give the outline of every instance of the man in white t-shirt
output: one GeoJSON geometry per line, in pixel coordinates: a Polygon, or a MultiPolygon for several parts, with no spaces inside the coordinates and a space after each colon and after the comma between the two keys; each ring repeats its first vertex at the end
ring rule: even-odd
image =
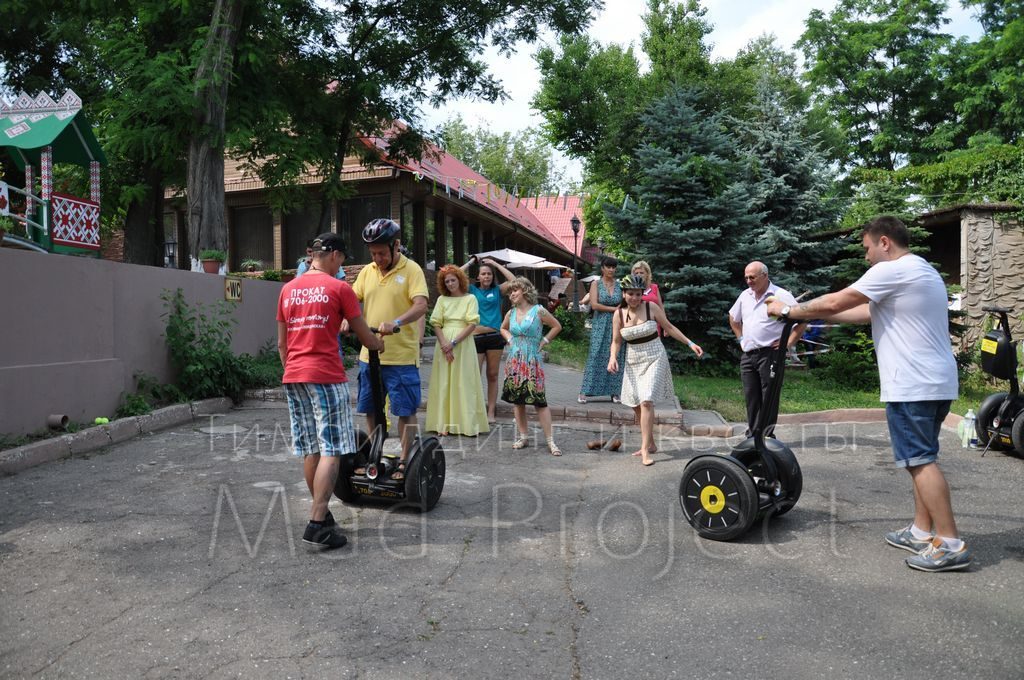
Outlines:
{"type": "Polygon", "coordinates": [[[878,360],[882,401],[885,407],[896,466],[908,469],[913,482],[915,514],[913,522],[906,528],[886,534],[885,539],[890,545],[916,553],[906,560],[908,566],[924,571],[944,571],[966,569],[972,561],[971,553],[959,536],[951,505],[949,487],[937,463],[941,425],[958,393],[957,369],[950,342],[946,290],[940,276],[927,261],[909,252],[909,231],[896,217],[880,216],[865,224],[861,238],[870,269],[856,282],[846,289],[794,306],[778,300],[769,304],[768,314],[798,319],[826,318],[837,322],[870,323],[878,360]]]}
{"type": "MultiPolygon", "coordinates": [[[[797,302],[790,292],[770,282],[767,265],[755,260],[747,265],[744,272],[744,278],[748,288],[740,294],[729,312],[729,324],[739,343],[742,351],[740,362],[742,387],[744,392],[748,427],[746,436],[751,436],[763,404],[767,402],[772,350],[778,347],[783,323],[777,319],[769,317],[766,312],[766,301],[773,297],[793,306],[797,302]]],[[[778,416],[778,401],[771,412],[765,415],[765,436],[771,436],[778,416]]],[[[792,347],[802,334],[806,324],[801,324],[794,328],[788,337],[788,347],[792,347]]]]}

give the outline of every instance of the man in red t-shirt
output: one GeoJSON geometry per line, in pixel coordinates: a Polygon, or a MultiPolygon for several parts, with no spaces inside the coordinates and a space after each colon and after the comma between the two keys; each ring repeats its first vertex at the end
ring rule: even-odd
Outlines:
{"type": "Polygon", "coordinates": [[[278,348],[284,370],[283,385],[288,402],[294,453],[303,458],[304,476],[313,498],[310,520],[303,535],[303,542],[323,548],[339,548],[346,544],[347,538],[336,530],[336,525],[328,507],[340,466],[341,456],[354,455],[356,451],[353,421],[346,374],[338,349],[338,334],[342,319],[346,320],[362,344],[370,349],[383,350],[383,343],[369,328],[362,317],[360,305],[349,284],[335,278],[346,257],[344,243],[338,234],[327,232],[312,241],[312,262],[305,275],[285,284],[281,291],[277,309],[278,348]]]}

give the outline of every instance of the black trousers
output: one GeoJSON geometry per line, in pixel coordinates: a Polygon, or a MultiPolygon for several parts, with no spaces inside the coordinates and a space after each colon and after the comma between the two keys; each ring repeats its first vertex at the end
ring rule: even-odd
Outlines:
{"type": "MultiPolygon", "coordinates": [[[[740,365],[741,369],[741,378],[746,406],[748,429],[748,437],[752,432],[763,404],[767,401],[767,397],[772,350],[767,348],[744,353],[741,357],[740,365]]],[[[768,417],[764,435],[768,436],[772,434],[777,421],[779,404],[777,402],[771,412],[767,414],[768,417]]]]}

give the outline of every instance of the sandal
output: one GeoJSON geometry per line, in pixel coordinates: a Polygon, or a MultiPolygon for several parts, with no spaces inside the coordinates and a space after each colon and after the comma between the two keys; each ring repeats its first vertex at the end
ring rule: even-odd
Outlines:
{"type": "Polygon", "coordinates": [[[550,452],[552,456],[561,456],[562,454],[561,450],[558,447],[553,438],[548,438],[547,442],[550,452]]]}
{"type": "Polygon", "coordinates": [[[585,395],[580,394],[578,397],[577,402],[580,404],[585,404],[587,403],[587,399],[585,395]]]}
{"type": "Polygon", "coordinates": [[[512,445],[512,449],[518,450],[526,448],[528,445],[528,435],[518,434],[512,445]]]}
{"type": "Polygon", "coordinates": [[[400,461],[399,465],[397,470],[392,473],[390,477],[392,481],[401,481],[405,479],[406,461],[400,461]]]}

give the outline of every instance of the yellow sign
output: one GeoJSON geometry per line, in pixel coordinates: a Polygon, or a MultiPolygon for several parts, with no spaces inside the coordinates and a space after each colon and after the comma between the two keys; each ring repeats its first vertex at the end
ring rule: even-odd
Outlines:
{"type": "Polygon", "coordinates": [[[232,301],[241,301],[242,297],[242,282],[240,278],[236,277],[225,277],[225,300],[232,301]]]}
{"type": "Polygon", "coordinates": [[[997,350],[997,341],[987,338],[982,340],[981,347],[981,352],[988,354],[996,354],[997,350]]]}

